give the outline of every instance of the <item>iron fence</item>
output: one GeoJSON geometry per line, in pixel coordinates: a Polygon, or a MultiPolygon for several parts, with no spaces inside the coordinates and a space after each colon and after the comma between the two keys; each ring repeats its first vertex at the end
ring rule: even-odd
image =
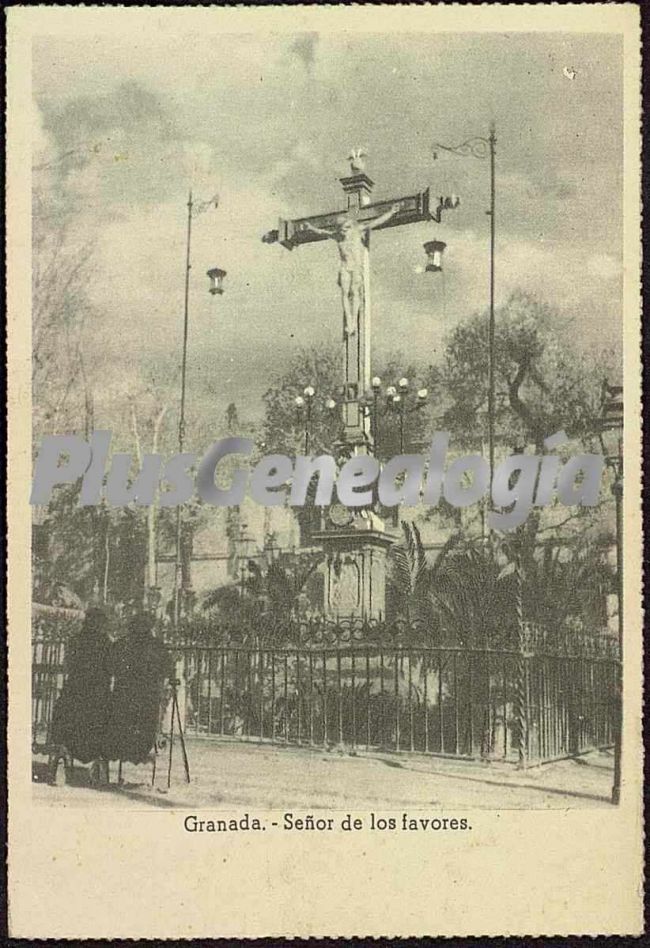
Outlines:
{"type": "MultiPolygon", "coordinates": [[[[612,745],[616,718],[618,659],[608,645],[576,649],[574,654],[537,640],[538,651],[441,646],[432,647],[321,638],[318,642],[293,646],[263,646],[258,643],[212,644],[168,644],[176,659],[181,685],[179,695],[187,733],[202,737],[226,737],[291,745],[340,746],[352,750],[381,749],[468,758],[499,759],[527,764],[545,762],[612,745]]],[[[32,699],[35,740],[47,732],[53,707],[64,680],[64,642],[36,640],[34,644],[32,699]]]]}
{"type": "Polygon", "coordinates": [[[64,640],[37,639],[32,641],[32,731],[35,744],[39,736],[43,736],[48,745],[50,728],[55,703],[62,689],[65,678],[65,644],[64,640]]]}

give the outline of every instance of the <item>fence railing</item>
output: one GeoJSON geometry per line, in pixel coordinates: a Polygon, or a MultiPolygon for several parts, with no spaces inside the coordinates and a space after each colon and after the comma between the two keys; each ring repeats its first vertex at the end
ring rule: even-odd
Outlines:
{"type": "Polygon", "coordinates": [[[32,729],[34,741],[43,734],[48,745],[50,728],[55,703],[62,690],[65,677],[65,642],[48,639],[44,640],[32,640],[32,729]]]}
{"type": "MultiPolygon", "coordinates": [[[[227,737],[295,745],[338,746],[362,750],[377,749],[537,763],[574,755],[613,744],[616,715],[618,660],[605,649],[582,650],[582,654],[554,654],[549,650],[534,653],[483,648],[405,646],[352,642],[290,647],[264,647],[257,645],[168,645],[177,660],[181,683],[179,695],[187,733],[202,737],[227,737]]],[[[47,735],[53,705],[64,681],[64,643],[38,640],[33,643],[33,720],[35,734],[47,735]]]]}

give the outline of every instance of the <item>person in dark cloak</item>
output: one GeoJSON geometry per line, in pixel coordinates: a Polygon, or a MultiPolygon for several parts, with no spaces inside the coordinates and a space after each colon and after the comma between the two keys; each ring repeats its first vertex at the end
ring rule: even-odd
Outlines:
{"type": "Polygon", "coordinates": [[[106,739],[105,752],[109,760],[129,761],[136,764],[148,761],[159,734],[163,700],[165,696],[165,682],[175,674],[173,661],[167,649],[153,634],[154,621],[151,615],[141,612],[130,621],[128,634],[116,642],[113,649],[113,669],[114,681],[106,739]]]}
{"type": "Polygon", "coordinates": [[[93,607],[87,611],[81,631],[67,644],[65,661],[67,676],[60,696],[54,708],[50,737],[49,780],[55,782],[59,763],[63,759],[68,773],[74,759],[87,763],[92,762],[91,775],[92,782],[108,782],[108,765],[103,753],[106,727],[110,705],[111,657],[112,642],[107,632],[108,619],[101,609],[93,607]]]}

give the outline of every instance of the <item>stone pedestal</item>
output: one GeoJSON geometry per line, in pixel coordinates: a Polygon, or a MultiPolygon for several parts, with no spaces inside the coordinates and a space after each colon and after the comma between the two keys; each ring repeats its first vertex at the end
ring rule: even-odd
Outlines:
{"type": "Polygon", "coordinates": [[[386,559],[389,548],[396,541],[396,537],[376,528],[383,525],[374,514],[371,521],[358,516],[350,526],[342,528],[331,528],[313,534],[313,540],[321,545],[327,557],[324,567],[324,614],[331,619],[341,618],[380,619],[385,617],[386,605],[386,559]]]}

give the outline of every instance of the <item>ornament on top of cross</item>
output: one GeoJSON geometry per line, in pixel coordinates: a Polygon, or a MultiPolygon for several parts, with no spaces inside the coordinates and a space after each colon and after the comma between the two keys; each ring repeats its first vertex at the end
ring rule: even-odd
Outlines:
{"type": "Polygon", "coordinates": [[[351,170],[353,173],[365,171],[365,159],[367,156],[367,152],[361,148],[352,148],[347,159],[350,163],[351,170]]]}

